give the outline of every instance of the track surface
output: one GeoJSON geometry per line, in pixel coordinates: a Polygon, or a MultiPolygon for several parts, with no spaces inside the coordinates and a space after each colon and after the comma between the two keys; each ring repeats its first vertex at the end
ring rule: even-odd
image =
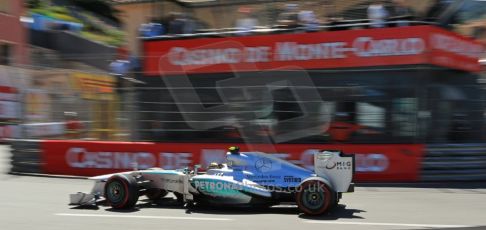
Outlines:
{"type": "Polygon", "coordinates": [[[355,193],[343,195],[342,204],[332,214],[316,218],[311,218],[301,215],[294,206],[278,206],[267,210],[249,209],[216,209],[200,208],[193,210],[187,210],[174,205],[169,198],[165,204],[151,204],[142,198],[135,210],[120,212],[105,206],[91,209],[78,209],[67,206],[68,194],[80,191],[88,192],[91,187],[91,181],[76,179],[65,179],[7,175],[8,167],[8,147],[0,145],[0,229],[5,230],[37,229],[62,230],[88,230],[101,229],[105,230],[134,229],[180,230],[195,229],[201,230],[218,229],[244,230],[251,229],[294,229],[298,230],[321,229],[414,229],[486,226],[486,186],[466,184],[459,188],[366,187],[358,187],[355,193]]]}

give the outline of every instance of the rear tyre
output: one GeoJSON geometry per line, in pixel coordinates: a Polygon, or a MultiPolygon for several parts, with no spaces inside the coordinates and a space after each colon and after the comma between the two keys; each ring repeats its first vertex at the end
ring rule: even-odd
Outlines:
{"type": "Polygon", "coordinates": [[[133,208],[137,202],[139,197],[139,190],[136,179],[131,176],[127,175],[123,175],[115,175],[109,178],[105,185],[104,191],[105,197],[108,203],[112,208],[117,209],[126,209],[133,208]]]}
{"type": "Polygon", "coordinates": [[[175,198],[176,196],[176,201],[179,203],[183,203],[184,201],[184,195],[180,193],[176,192],[174,192],[175,198]]]}
{"type": "Polygon", "coordinates": [[[301,184],[296,195],[296,202],[298,206],[299,210],[303,212],[308,215],[321,215],[325,213],[332,207],[335,202],[335,195],[333,191],[323,182],[319,180],[309,180],[301,184]]]}
{"type": "Polygon", "coordinates": [[[161,189],[155,188],[151,188],[146,191],[145,196],[149,199],[153,201],[157,201],[160,200],[168,194],[168,191],[161,189]]]}
{"type": "Polygon", "coordinates": [[[335,192],[333,192],[333,195],[332,193],[334,199],[332,200],[333,202],[330,207],[329,210],[331,210],[337,208],[339,204],[340,198],[341,195],[339,193],[335,192]]]}

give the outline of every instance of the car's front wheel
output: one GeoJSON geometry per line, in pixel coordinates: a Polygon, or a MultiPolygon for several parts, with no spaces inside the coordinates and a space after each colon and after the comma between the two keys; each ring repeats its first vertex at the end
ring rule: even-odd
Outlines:
{"type": "Polygon", "coordinates": [[[323,214],[329,210],[334,202],[334,194],[331,188],[323,182],[319,180],[309,180],[304,182],[300,185],[296,194],[296,202],[299,209],[303,212],[308,215],[319,215],[323,214]]]}
{"type": "Polygon", "coordinates": [[[115,175],[109,178],[105,185],[104,194],[105,192],[105,197],[109,205],[116,209],[126,209],[133,208],[137,202],[139,197],[139,190],[138,185],[136,179],[131,176],[119,174],[120,175],[115,175]]]}

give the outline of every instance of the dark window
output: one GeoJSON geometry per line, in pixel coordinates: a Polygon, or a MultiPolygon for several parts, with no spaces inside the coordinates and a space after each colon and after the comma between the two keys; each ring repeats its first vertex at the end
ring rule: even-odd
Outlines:
{"type": "Polygon", "coordinates": [[[0,65],[9,65],[10,63],[10,45],[6,44],[0,44],[0,65]]]}
{"type": "MultiPolygon", "coordinates": [[[[240,88],[229,88],[220,90],[231,90],[231,100],[219,101],[218,81],[229,79],[230,74],[198,74],[190,75],[191,83],[198,95],[195,99],[184,98],[184,103],[204,103],[209,112],[212,106],[225,105],[219,110],[211,111],[219,120],[206,116],[208,112],[201,112],[202,116],[188,118],[178,108],[178,104],[172,97],[177,94],[186,95],[190,89],[184,88],[173,88],[170,92],[160,79],[144,78],[148,81],[147,88],[139,87],[141,125],[145,140],[201,142],[240,142],[261,143],[267,136],[272,140],[312,124],[313,134],[283,140],[288,143],[458,143],[476,142],[480,141],[484,116],[484,106],[479,84],[477,85],[476,75],[457,71],[431,69],[423,72],[398,69],[391,71],[377,70],[353,74],[346,71],[338,72],[308,72],[322,100],[300,98],[298,93],[299,86],[290,85],[286,88],[271,89],[271,96],[260,93],[245,93],[244,85],[240,88]],[[206,130],[193,128],[192,124],[200,124],[206,122],[221,123],[218,127],[206,130]],[[223,120],[219,117],[219,113],[233,115],[237,118],[223,120]],[[255,116],[246,116],[238,120],[240,113],[255,113],[255,116]],[[306,115],[306,120],[297,120],[306,115]]],[[[282,76],[288,72],[266,72],[263,77],[282,76]]],[[[259,86],[253,90],[262,90],[259,86]]]]}

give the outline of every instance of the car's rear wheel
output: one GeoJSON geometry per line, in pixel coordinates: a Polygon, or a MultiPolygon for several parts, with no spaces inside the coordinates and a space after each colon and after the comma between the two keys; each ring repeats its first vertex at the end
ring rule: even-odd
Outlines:
{"type": "Polygon", "coordinates": [[[139,190],[138,185],[136,179],[131,176],[127,175],[123,175],[115,175],[109,178],[105,185],[104,194],[105,192],[105,197],[109,205],[116,209],[126,209],[133,208],[137,202],[139,197],[139,190]]]}
{"type": "Polygon", "coordinates": [[[182,193],[174,192],[174,194],[178,203],[183,203],[184,201],[184,195],[182,193]]]}
{"type": "Polygon", "coordinates": [[[296,202],[299,209],[303,212],[308,215],[319,215],[323,214],[329,210],[334,202],[334,192],[323,182],[319,180],[310,180],[306,181],[300,185],[296,195],[296,202]]]}

